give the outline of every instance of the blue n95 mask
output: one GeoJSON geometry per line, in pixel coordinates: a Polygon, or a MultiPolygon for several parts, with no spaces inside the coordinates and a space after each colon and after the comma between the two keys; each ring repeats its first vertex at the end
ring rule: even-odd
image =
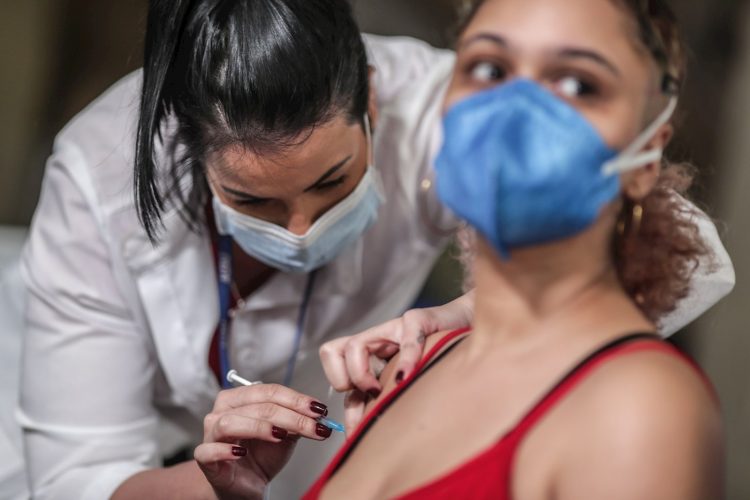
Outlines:
{"type": "Polygon", "coordinates": [[[613,201],[621,191],[619,174],[661,160],[661,149],[642,151],[661,126],[668,122],[676,106],[676,98],[671,99],[669,105],[655,121],[625,149],[619,153],[607,145],[591,124],[572,106],[531,80],[518,79],[472,96],[454,105],[443,118],[444,142],[436,162],[438,195],[447,206],[476,229],[507,259],[512,249],[552,242],[574,236],[592,225],[605,205],[613,201]]]}
{"type": "Polygon", "coordinates": [[[384,199],[379,174],[372,164],[372,142],[368,117],[365,117],[365,128],[368,152],[368,164],[365,174],[355,189],[346,197],[316,220],[305,234],[297,235],[276,224],[238,212],[221,202],[217,196],[213,194],[213,208],[217,229],[220,234],[231,236],[244,252],[269,266],[284,272],[305,273],[321,267],[330,262],[348,246],[355,242],[377,220],[378,210],[384,199]]]}

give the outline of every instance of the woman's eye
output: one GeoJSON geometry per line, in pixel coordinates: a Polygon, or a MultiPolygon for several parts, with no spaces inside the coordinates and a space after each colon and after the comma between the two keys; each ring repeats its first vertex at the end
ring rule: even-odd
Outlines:
{"type": "Polygon", "coordinates": [[[346,174],[336,179],[318,185],[316,189],[322,191],[328,190],[343,184],[346,179],[346,174]]]}
{"type": "Polygon", "coordinates": [[[263,198],[252,199],[238,198],[234,200],[235,204],[239,206],[262,206],[266,204],[271,200],[263,198]]]}
{"type": "Polygon", "coordinates": [[[566,98],[579,98],[594,95],[597,93],[597,88],[580,78],[572,76],[568,76],[558,80],[555,84],[555,88],[560,95],[566,98]]]}
{"type": "Polygon", "coordinates": [[[473,80],[481,82],[494,82],[503,79],[506,73],[504,69],[495,64],[487,62],[482,62],[472,66],[470,73],[473,80]]]}

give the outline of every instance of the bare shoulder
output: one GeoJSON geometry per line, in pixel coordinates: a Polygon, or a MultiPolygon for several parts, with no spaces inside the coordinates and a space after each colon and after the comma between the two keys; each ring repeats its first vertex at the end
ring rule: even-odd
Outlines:
{"type": "Polygon", "coordinates": [[[650,429],[649,421],[656,425],[669,417],[675,417],[670,426],[688,425],[719,414],[718,404],[710,384],[699,369],[675,351],[657,350],[643,350],[625,354],[609,360],[596,369],[583,386],[581,396],[594,401],[603,413],[614,419],[621,415],[630,417],[636,430],[642,426],[650,429]]]}
{"type": "Polygon", "coordinates": [[[582,498],[592,492],[603,493],[608,498],[677,499],[719,498],[723,463],[723,443],[720,412],[711,388],[699,371],[686,360],[674,353],[657,350],[643,350],[629,353],[609,360],[595,369],[571,396],[568,413],[573,414],[571,439],[575,440],[579,452],[576,457],[562,466],[567,473],[562,475],[561,490],[567,492],[559,498],[582,498]]]}
{"type": "MultiPolygon", "coordinates": [[[[381,399],[397,387],[396,378],[396,368],[398,364],[400,354],[396,353],[388,362],[380,374],[379,379],[383,388],[381,395],[377,398],[369,402],[366,407],[366,413],[381,399]]],[[[423,349],[423,358],[440,342],[446,337],[452,334],[454,331],[442,331],[426,337],[423,349]]],[[[443,349],[446,349],[453,343],[449,342],[443,349]]],[[[455,339],[463,338],[460,336],[455,339]]]]}

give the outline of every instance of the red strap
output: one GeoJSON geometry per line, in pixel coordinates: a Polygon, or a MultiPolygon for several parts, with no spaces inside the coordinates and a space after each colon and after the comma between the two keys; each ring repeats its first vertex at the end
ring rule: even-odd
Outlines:
{"type": "Polygon", "coordinates": [[[383,408],[391,402],[396,396],[402,392],[421,371],[445,346],[458,337],[468,332],[472,328],[469,327],[454,331],[446,335],[436,343],[420,361],[411,374],[377,404],[362,421],[354,433],[348,439],[330,463],[318,480],[303,498],[316,498],[323,487],[338,467],[344,458],[349,452],[354,444],[370,422],[379,415],[383,408]]]}
{"type": "Polygon", "coordinates": [[[647,350],[663,352],[667,354],[679,357],[696,370],[714,399],[718,402],[714,388],[704,373],[694,360],[670,344],[658,341],[645,341],[641,340],[615,347],[604,352],[587,363],[566,379],[533,407],[513,430],[509,434],[507,438],[512,441],[514,450],[523,438],[545,414],[549,412],[553,407],[597,368],[612,358],[635,352],[647,350]]]}
{"type": "MultiPolygon", "coordinates": [[[[500,473],[497,479],[503,477],[501,472],[506,472],[506,481],[510,475],[515,452],[525,436],[543,416],[551,410],[565,395],[571,391],[598,367],[614,357],[645,350],[656,350],[679,357],[692,366],[703,380],[711,393],[716,398],[712,385],[695,361],[671,345],[663,342],[647,340],[639,340],[609,349],[594,357],[551,391],[524,416],[519,423],[490,448],[481,453],[454,471],[408,493],[405,497],[419,494],[423,497],[433,497],[435,492],[441,491],[445,486],[445,482],[455,479],[470,467],[479,467],[480,463],[491,461],[496,473],[500,473]],[[497,453],[502,454],[501,468],[508,467],[503,471],[498,471],[497,453]]],[[[367,416],[304,498],[308,500],[316,499],[329,479],[370,421],[382,411],[383,406],[389,404],[448,343],[469,330],[463,329],[451,333],[436,344],[420,362],[414,373],[383,399],[367,416]]]]}

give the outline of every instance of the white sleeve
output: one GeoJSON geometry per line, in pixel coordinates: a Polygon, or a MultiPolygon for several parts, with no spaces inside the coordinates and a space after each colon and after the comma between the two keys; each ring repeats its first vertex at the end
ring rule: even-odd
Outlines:
{"type": "Polygon", "coordinates": [[[426,75],[443,60],[453,58],[453,52],[448,50],[435,48],[423,41],[414,38],[402,36],[384,36],[365,34],[363,38],[367,49],[369,63],[374,69],[374,84],[379,105],[388,103],[399,95],[403,89],[426,75]]]}
{"type": "Polygon", "coordinates": [[[718,234],[717,228],[707,215],[691,205],[688,209],[698,226],[701,237],[711,251],[711,255],[706,259],[702,259],[691,280],[689,295],[678,303],[675,310],[660,321],[660,331],[663,336],[669,336],[691,323],[731,292],[735,285],[735,271],[730,258],[718,234]]]}
{"type": "Polygon", "coordinates": [[[443,99],[456,57],[452,51],[435,48],[424,42],[409,37],[388,37],[365,35],[370,63],[375,69],[374,76],[380,114],[375,133],[376,145],[376,160],[384,168],[398,168],[402,188],[406,190],[413,211],[419,218],[419,228],[426,241],[433,245],[444,245],[448,236],[452,235],[458,224],[456,217],[438,199],[435,190],[434,161],[442,141],[441,111],[443,99]]]}
{"type": "Polygon", "coordinates": [[[41,195],[22,260],[22,273],[28,295],[22,368],[20,406],[16,414],[23,429],[26,457],[33,497],[40,500],[63,499],[97,500],[109,497],[124,480],[137,472],[156,465],[158,455],[155,434],[157,414],[152,402],[155,362],[150,341],[133,319],[115,279],[111,253],[92,207],[92,187],[83,156],[75,145],[58,143],[47,167],[41,195]]]}

